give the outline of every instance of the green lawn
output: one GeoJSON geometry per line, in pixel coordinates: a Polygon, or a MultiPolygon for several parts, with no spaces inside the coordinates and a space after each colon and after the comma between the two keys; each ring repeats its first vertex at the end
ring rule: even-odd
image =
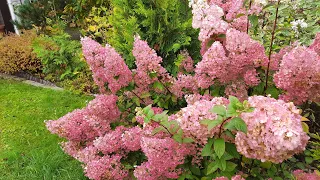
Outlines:
{"type": "Polygon", "coordinates": [[[82,96],[63,91],[57,91],[36,87],[11,80],[0,79],[0,179],[11,180],[18,180],[22,179],[31,180],[41,179],[42,180],[53,179],[62,180],[66,179],[70,180],[85,179],[80,163],[63,153],[58,143],[62,140],[55,135],[50,134],[45,127],[44,120],[56,119],[73,110],[85,106],[87,101],[92,98],[82,96]]]}

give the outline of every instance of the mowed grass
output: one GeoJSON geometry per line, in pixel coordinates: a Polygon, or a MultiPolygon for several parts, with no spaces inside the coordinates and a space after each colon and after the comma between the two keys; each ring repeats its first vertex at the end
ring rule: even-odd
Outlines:
{"type": "Polygon", "coordinates": [[[53,179],[62,180],[71,180],[86,179],[83,174],[81,164],[64,153],[60,148],[59,144],[62,140],[48,131],[45,126],[44,120],[56,119],[75,109],[84,107],[88,100],[93,99],[90,97],[77,95],[64,91],[56,91],[28,85],[17,81],[0,79],[0,180],[18,180],[22,179],[31,180],[49,180],[53,179]]]}

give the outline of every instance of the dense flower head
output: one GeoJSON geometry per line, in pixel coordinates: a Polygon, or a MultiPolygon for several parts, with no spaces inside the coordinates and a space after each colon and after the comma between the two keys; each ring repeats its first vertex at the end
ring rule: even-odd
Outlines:
{"type": "Polygon", "coordinates": [[[83,47],[83,53],[93,73],[93,77],[101,92],[105,94],[105,86],[107,83],[109,90],[113,93],[115,93],[123,87],[125,87],[131,82],[132,78],[132,73],[121,56],[116,52],[114,48],[107,44],[105,47],[103,47],[95,41],[87,37],[86,37],[81,40],[83,47]]]}
{"type": "Polygon", "coordinates": [[[215,133],[217,133],[219,129],[219,126],[218,126],[210,131],[208,131],[208,127],[206,125],[202,124],[201,123],[202,120],[208,119],[213,120],[213,121],[217,119],[217,115],[215,113],[209,112],[210,109],[216,105],[227,105],[228,101],[227,99],[220,97],[218,98],[214,98],[210,101],[206,100],[202,100],[198,101],[193,104],[187,106],[187,107],[183,108],[176,114],[175,115],[175,119],[179,124],[184,133],[185,136],[188,137],[193,138],[196,142],[200,144],[204,144],[207,142],[208,138],[213,137],[215,133]]]}
{"type": "Polygon", "coordinates": [[[186,144],[180,144],[169,137],[162,139],[158,138],[144,137],[141,140],[141,144],[142,150],[145,154],[148,160],[148,161],[144,163],[140,166],[135,169],[134,173],[135,177],[141,180],[166,179],[164,178],[178,178],[182,171],[175,168],[179,165],[184,163],[184,157],[191,153],[190,149],[188,148],[186,144]]]}
{"type": "Polygon", "coordinates": [[[189,94],[193,94],[198,93],[198,84],[197,80],[194,76],[190,75],[186,75],[182,74],[183,75],[178,75],[177,79],[175,79],[171,88],[171,92],[178,97],[182,97],[184,95],[189,94]]]}
{"type": "Polygon", "coordinates": [[[140,145],[142,134],[143,133],[141,128],[137,126],[134,127],[129,129],[125,131],[124,132],[121,136],[121,141],[123,148],[127,151],[136,151],[140,149],[141,147],[141,143],[140,145]]]}
{"type": "MultiPolygon", "coordinates": [[[[195,69],[196,75],[198,82],[199,87],[203,88],[207,88],[215,83],[215,81],[219,81],[222,85],[227,84],[233,84],[233,89],[235,89],[233,82],[238,81],[244,81],[246,85],[251,86],[257,85],[260,81],[257,76],[258,75],[255,68],[260,66],[263,62],[267,61],[264,48],[261,44],[251,39],[247,34],[234,29],[229,29],[226,34],[226,38],[225,47],[219,42],[214,42],[204,55],[202,60],[197,64],[195,69]]],[[[244,85],[238,88],[239,89],[243,89],[244,85]]]]}
{"type": "Polygon", "coordinates": [[[98,180],[122,180],[126,177],[128,176],[128,171],[124,169],[124,168],[120,161],[122,157],[118,155],[116,155],[110,156],[106,155],[100,158],[100,159],[89,162],[85,167],[85,172],[87,177],[91,179],[98,180]]]}
{"type": "Polygon", "coordinates": [[[90,102],[86,108],[76,110],[72,112],[67,114],[59,119],[54,121],[52,120],[46,122],[46,126],[51,133],[57,134],[61,137],[74,141],[87,141],[95,139],[98,136],[103,135],[111,129],[110,124],[118,119],[120,115],[120,112],[116,104],[117,100],[117,96],[113,95],[98,95],[95,99],[90,102]]]}
{"type": "Polygon", "coordinates": [[[199,39],[200,41],[204,41],[208,39],[214,34],[219,34],[223,33],[227,30],[228,26],[228,24],[226,21],[222,20],[222,16],[224,16],[224,13],[222,8],[214,4],[209,5],[206,1],[199,0],[192,4],[192,8],[193,18],[192,24],[193,28],[200,28],[199,39]]]}
{"type": "Polygon", "coordinates": [[[248,94],[247,87],[245,83],[240,81],[238,81],[227,85],[225,89],[225,95],[228,96],[233,96],[237,97],[240,101],[243,101],[247,99],[248,98],[248,94]]]}
{"type": "Polygon", "coordinates": [[[287,92],[280,97],[287,101],[292,101],[296,103],[296,104],[300,104],[308,100],[315,101],[320,101],[320,57],[314,50],[304,47],[297,47],[292,49],[289,53],[285,54],[280,65],[279,71],[274,75],[274,81],[277,87],[282,89],[287,92]]]}
{"type": "Polygon", "coordinates": [[[136,65],[137,67],[135,71],[134,80],[138,88],[137,92],[140,93],[145,92],[149,90],[149,85],[150,85],[157,81],[161,81],[163,83],[171,80],[171,78],[167,72],[166,69],[161,66],[162,58],[158,56],[155,50],[150,48],[147,43],[146,41],[141,40],[139,36],[136,36],[135,39],[133,49],[133,55],[135,56],[136,60],[136,65]]]}
{"type": "Polygon", "coordinates": [[[117,106],[117,102],[118,98],[116,95],[97,95],[94,100],[90,101],[87,107],[86,108],[88,114],[95,117],[97,119],[108,122],[108,123],[116,121],[120,116],[121,112],[119,110],[117,106]]]}
{"type": "Polygon", "coordinates": [[[320,180],[320,175],[319,175],[315,172],[311,173],[307,173],[302,170],[297,170],[293,171],[293,174],[296,179],[297,180],[320,180]]]}
{"type": "Polygon", "coordinates": [[[74,141],[82,141],[93,140],[97,135],[98,137],[98,132],[94,130],[94,129],[90,124],[87,112],[84,109],[80,110],[79,109],[69,113],[55,121],[51,120],[46,122],[46,125],[48,129],[51,133],[57,134],[61,137],[74,141]]]}
{"type": "Polygon", "coordinates": [[[251,96],[248,101],[251,107],[255,108],[252,113],[242,113],[241,117],[245,122],[247,124],[248,130],[247,134],[239,131],[236,136],[236,142],[237,150],[247,158],[251,158],[258,159],[262,161],[270,161],[274,163],[279,163],[295,154],[303,151],[304,150],[309,138],[302,128],[301,121],[301,116],[298,109],[291,103],[286,103],[281,100],[277,100],[269,97],[257,96],[251,96]]]}
{"type": "Polygon", "coordinates": [[[100,151],[105,154],[110,154],[114,152],[116,152],[120,150],[122,146],[121,137],[126,128],[122,126],[118,126],[115,130],[108,133],[103,136],[100,137],[95,140],[94,141],[94,146],[100,151]]]}

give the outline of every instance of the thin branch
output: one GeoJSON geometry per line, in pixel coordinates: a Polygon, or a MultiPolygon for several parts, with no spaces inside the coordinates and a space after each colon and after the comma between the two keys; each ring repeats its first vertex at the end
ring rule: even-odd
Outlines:
{"type": "Polygon", "coordinates": [[[165,88],[170,94],[173,94],[163,82],[157,77],[158,80],[165,88]]]}
{"type": "Polygon", "coordinates": [[[133,91],[131,91],[134,95],[140,99],[145,105],[147,103],[133,91]]]}
{"type": "MultiPolygon", "coordinates": [[[[249,29],[249,15],[247,18],[247,28],[246,31],[248,35],[249,29]]],[[[249,5],[249,11],[250,9],[252,4],[252,0],[250,0],[249,5]]]]}
{"type": "Polygon", "coordinates": [[[273,26],[272,35],[271,39],[269,52],[268,59],[268,64],[266,72],[266,81],[264,89],[264,94],[265,94],[268,87],[268,79],[270,68],[271,59],[272,49],[274,41],[275,31],[277,26],[278,12],[279,7],[280,3],[281,0],[278,0],[277,4],[276,13],[275,20],[273,26]]]}
{"type": "Polygon", "coordinates": [[[224,120],[221,125],[219,129],[219,132],[218,137],[220,138],[222,134],[222,129],[225,122],[228,122],[226,121],[232,118],[228,118],[224,120]]]}

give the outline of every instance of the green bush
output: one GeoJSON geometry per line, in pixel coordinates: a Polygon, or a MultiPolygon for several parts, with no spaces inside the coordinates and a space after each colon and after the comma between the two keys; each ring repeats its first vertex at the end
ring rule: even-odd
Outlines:
{"type": "Polygon", "coordinates": [[[45,0],[33,0],[31,1],[27,0],[29,1],[24,1],[24,3],[20,5],[17,6],[15,10],[15,14],[19,17],[19,21],[15,21],[14,24],[20,29],[31,29],[35,26],[40,27],[40,30],[44,31],[47,24],[47,19],[55,19],[57,20],[59,14],[61,14],[64,7],[68,1],[62,0],[49,1],[45,0]]]}
{"type": "Polygon", "coordinates": [[[80,42],[70,40],[70,36],[67,34],[61,34],[59,35],[55,35],[51,37],[46,35],[40,36],[34,40],[33,45],[34,50],[33,51],[41,61],[43,65],[43,72],[48,75],[46,79],[53,81],[58,81],[63,80],[67,78],[71,79],[76,77],[79,72],[86,67],[86,63],[82,60],[81,47],[80,42]],[[48,77],[53,76],[50,78],[48,77]]]}

